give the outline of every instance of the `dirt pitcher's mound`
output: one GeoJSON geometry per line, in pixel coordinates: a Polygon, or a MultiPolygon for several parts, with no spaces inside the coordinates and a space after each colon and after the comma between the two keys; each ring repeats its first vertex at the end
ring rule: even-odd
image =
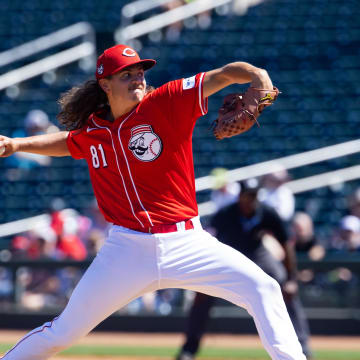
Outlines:
{"type": "MultiPolygon", "coordinates": [[[[184,339],[183,334],[176,334],[158,333],[154,334],[144,333],[127,333],[105,332],[93,332],[81,340],[75,345],[97,345],[126,346],[137,346],[146,347],[150,346],[159,347],[180,347],[184,339]]],[[[263,348],[258,336],[254,335],[245,335],[207,334],[202,343],[203,347],[209,346],[214,347],[239,348],[263,348]]],[[[360,336],[351,337],[339,336],[334,337],[314,336],[311,339],[311,346],[315,349],[329,349],[360,350],[360,336]]],[[[0,330],[0,339],[1,343],[15,344],[20,338],[26,334],[24,331],[0,330]]],[[[137,360],[135,357],[119,358],[123,360],[128,358],[132,360],[137,360]]],[[[62,357],[66,360],[73,360],[69,357],[62,357]]],[[[147,357],[147,360],[152,360],[152,358],[147,357]]],[[[86,360],[93,360],[87,357],[86,360]]],[[[103,356],[101,359],[106,360],[103,356]]]]}

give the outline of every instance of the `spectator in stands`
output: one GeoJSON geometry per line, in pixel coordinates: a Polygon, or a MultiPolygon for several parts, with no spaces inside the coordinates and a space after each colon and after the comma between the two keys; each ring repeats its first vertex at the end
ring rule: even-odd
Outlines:
{"type": "Polygon", "coordinates": [[[90,221],[89,227],[84,235],[83,234],[84,243],[87,249],[88,255],[91,257],[96,255],[103,243],[111,226],[111,224],[106,221],[100,211],[97,204],[96,200],[94,199],[89,208],[85,212],[86,216],[90,221]]]}
{"type": "Polygon", "coordinates": [[[14,259],[31,260],[35,260],[44,258],[49,259],[57,259],[61,258],[58,253],[56,249],[56,236],[54,232],[50,227],[46,226],[44,227],[34,228],[34,229],[20,234],[15,236],[11,239],[10,246],[11,258],[14,259]]]}
{"type": "Polygon", "coordinates": [[[50,214],[48,224],[46,222],[41,226],[36,227],[32,230],[17,235],[11,240],[10,247],[11,257],[18,259],[37,259],[40,257],[44,257],[58,260],[62,259],[83,260],[87,257],[86,243],[91,221],[88,217],[80,215],[78,212],[72,209],[55,210],[50,214]]]}
{"type": "Polygon", "coordinates": [[[348,215],[340,220],[338,229],[336,229],[333,237],[331,243],[331,250],[336,251],[349,252],[360,251],[360,219],[353,215],[348,215]]]}
{"type": "Polygon", "coordinates": [[[348,199],[349,212],[351,216],[352,214],[360,219],[360,188],[358,188],[352,193],[348,199]]]}
{"type": "Polygon", "coordinates": [[[13,238],[12,239],[10,243],[10,248],[11,258],[15,260],[26,259],[28,258],[28,250],[30,245],[30,241],[29,237],[24,234],[19,234],[21,235],[17,235],[13,238]]]}
{"type": "MultiPolygon", "coordinates": [[[[56,270],[49,269],[45,267],[38,268],[22,267],[18,273],[17,291],[20,305],[29,309],[39,309],[44,307],[59,306],[65,305],[66,297],[60,292],[60,279],[56,270]]],[[[27,255],[28,259],[45,261],[57,259],[58,254],[56,248],[56,235],[47,229],[46,231],[32,231],[24,234],[27,238],[28,242],[23,242],[23,246],[27,246],[27,255]]],[[[14,241],[13,247],[17,244],[20,237],[16,237],[17,241],[14,241]]]]}
{"type": "MultiPolygon", "coordinates": [[[[48,261],[49,260],[84,260],[87,255],[87,251],[80,237],[82,224],[87,222],[87,218],[79,215],[75,210],[68,209],[51,212],[49,224],[21,234],[14,237],[11,242],[10,248],[11,254],[13,259],[48,261]]],[[[44,264],[44,268],[37,268],[25,267],[20,270],[18,279],[19,293],[19,302],[21,306],[31,309],[39,309],[43,307],[56,306],[64,306],[76,284],[84,271],[74,268],[67,267],[51,270],[47,269],[44,264]]]]}
{"type": "MultiPolygon", "coordinates": [[[[259,188],[257,179],[251,179],[241,182],[241,188],[237,203],[225,207],[215,214],[210,223],[209,232],[214,234],[219,240],[241,252],[253,261],[268,274],[277,280],[282,287],[284,297],[287,308],[305,355],[310,359],[311,353],[308,342],[309,330],[307,321],[297,293],[298,288],[296,280],[297,273],[296,268],[294,245],[290,240],[285,222],[279,216],[275,210],[260,203],[257,198],[259,188]],[[271,234],[280,243],[284,253],[284,259],[283,264],[273,257],[263,244],[262,240],[267,234],[271,234]]],[[[210,309],[214,302],[214,298],[204,294],[197,293],[190,311],[186,336],[186,340],[176,360],[192,360],[198,350],[201,338],[204,332],[210,309]]]]}
{"type": "MultiPolygon", "coordinates": [[[[353,215],[348,215],[341,219],[337,228],[335,229],[334,234],[331,240],[331,246],[329,251],[335,255],[339,256],[339,260],[341,259],[341,255],[346,256],[360,252],[360,219],[353,215]]],[[[327,284],[330,288],[335,290],[339,295],[338,300],[340,306],[351,307],[359,303],[359,299],[356,293],[359,286],[359,276],[350,269],[344,265],[329,272],[327,278],[327,284]]]]}
{"type": "Polygon", "coordinates": [[[215,206],[216,211],[220,210],[221,208],[237,201],[240,190],[240,186],[238,182],[232,182],[228,180],[227,175],[228,172],[227,169],[221,168],[216,168],[211,171],[211,176],[213,176],[213,186],[212,191],[210,197],[211,200],[215,206]]]}
{"type": "MultiPolygon", "coordinates": [[[[20,137],[32,136],[36,135],[54,132],[58,131],[59,129],[49,121],[48,115],[43,111],[39,109],[35,109],[28,112],[24,120],[24,129],[19,129],[15,131],[12,135],[13,138],[20,137]]],[[[39,166],[46,166],[50,165],[51,161],[51,157],[36,154],[32,154],[24,152],[18,152],[13,156],[6,159],[7,163],[11,168],[21,169],[25,169],[27,170],[39,166]]]]}
{"type": "MultiPolygon", "coordinates": [[[[169,41],[175,42],[179,39],[181,31],[183,27],[183,22],[181,21],[177,21],[168,26],[165,33],[166,39],[169,41]]],[[[169,11],[184,5],[184,1],[182,0],[173,0],[162,5],[164,11],[169,11]]]]}
{"type": "Polygon", "coordinates": [[[8,268],[0,266],[0,304],[4,309],[6,308],[2,306],[4,306],[9,303],[11,299],[11,295],[13,294],[13,288],[14,286],[12,278],[12,273],[8,268]]]}
{"type": "MultiPolygon", "coordinates": [[[[310,260],[315,261],[320,261],[324,257],[326,252],[324,246],[321,245],[315,235],[313,222],[311,218],[307,213],[303,212],[296,212],[291,224],[291,240],[295,245],[295,250],[297,255],[303,256],[307,256],[310,260]]],[[[298,271],[298,280],[305,284],[314,283],[316,275],[312,269],[306,268],[298,271]]]]}
{"type": "Polygon", "coordinates": [[[297,253],[302,254],[307,254],[309,258],[314,261],[320,260],[324,257],[325,253],[325,249],[318,241],[315,235],[313,222],[311,218],[307,213],[303,212],[297,212],[294,216],[291,226],[292,231],[292,235],[291,239],[295,242],[295,249],[297,253]]]}
{"type": "MultiPolygon", "coordinates": [[[[198,27],[201,29],[207,29],[211,24],[211,11],[205,11],[199,14],[198,14],[196,20],[195,18],[188,20],[189,24],[192,28],[198,27]]],[[[175,42],[179,39],[184,23],[183,21],[178,21],[168,26],[166,30],[166,38],[168,41],[175,42]]],[[[169,11],[174,9],[188,4],[196,0],[174,0],[161,5],[165,11],[169,11]]]]}
{"type": "MultiPolygon", "coordinates": [[[[59,209],[51,212],[51,229],[55,232],[57,240],[57,250],[61,259],[66,260],[84,261],[89,256],[94,256],[94,254],[89,254],[88,250],[89,248],[88,234],[91,226],[91,220],[86,216],[80,214],[74,209],[59,209]]],[[[60,284],[61,294],[68,299],[84,272],[82,268],[66,266],[68,267],[58,269],[57,274],[60,284]]]]}
{"type": "Polygon", "coordinates": [[[65,209],[61,211],[56,211],[51,215],[52,217],[51,227],[55,233],[57,237],[57,248],[60,252],[64,258],[76,260],[80,261],[85,259],[87,257],[87,253],[86,248],[79,235],[82,216],[79,215],[78,212],[72,209],[65,209]]]}
{"type": "Polygon", "coordinates": [[[278,163],[272,166],[272,172],[266,175],[262,179],[262,188],[259,194],[259,200],[268,206],[274,208],[281,218],[285,221],[290,221],[294,214],[295,206],[295,198],[292,192],[286,185],[289,180],[289,175],[287,171],[283,165],[278,163]]]}

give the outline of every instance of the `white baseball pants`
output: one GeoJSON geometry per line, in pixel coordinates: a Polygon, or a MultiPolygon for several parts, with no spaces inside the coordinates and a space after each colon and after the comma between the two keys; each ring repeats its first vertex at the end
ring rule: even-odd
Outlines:
{"type": "Polygon", "coordinates": [[[68,304],[59,317],[30,332],[5,354],[3,360],[44,360],[66,348],[88,333],[98,324],[110,315],[134,299],[148,292],[164,288],[180,288],[194,290],[225,299],[246,309],[253,317],[263,344],[273,360],[306,360],[287,312],[278,283],[266,274],[255,264],[239,252],[220,242],[202,229],[198,218],[194,218],[194,229],[162,234],[151,234],[141,233],[118,226],[113,226],[105,243],[73,292],[68,304]]]}

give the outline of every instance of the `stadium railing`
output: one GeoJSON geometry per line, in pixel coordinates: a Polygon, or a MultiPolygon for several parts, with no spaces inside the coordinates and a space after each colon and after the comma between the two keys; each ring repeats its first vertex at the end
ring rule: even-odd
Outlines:
{"type": "MultiPolygon", "coordinates": [[[[132,40],[152,32],[188,18],[201,13],[232,2],[232,0],[214,0],[210,1],[206,0],[202,1],[194,1],[190,3],[165,12],[151,17],[133,24],[128,25],[124,27],[122,26],[116,30],[114,36],[117,43],[131,43],[132,40]]],[[[139,13],[149,9],[147,8],[139,7],[137,11],[139,13]]],[[[126,14],[127,9],[131,8],[130,4],[123,8],[126,14]]],[[[132,17],[136,15],[136,6],[133,12],[132,17]]],[[[157,1],[156,6],[161,5],[162,1],[157,1]]],[[[243,0],[244,4],[250,1],[243,0]]]]}
{"type": "Polygon", "coordinates": [[[62,50],[26,65],[7,72],[0,76],[0,90],[4,89],[17,84],[34,77],[84,58],[88,58],[95,64],[96,45],[94,29],[91,24],[84,22],[80,22],[44,36],[11,49],[0,53],[0,67],[5,66],[10,63],[25,59],[41,52],[56,48],[58,46],[70,42],[76,38],[80,38],[80,44],[71,47],[65,50],[62,50]]]}

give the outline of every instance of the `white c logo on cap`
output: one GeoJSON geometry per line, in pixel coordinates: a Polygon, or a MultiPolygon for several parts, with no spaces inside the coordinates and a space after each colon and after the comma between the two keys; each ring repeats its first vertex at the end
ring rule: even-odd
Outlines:
{"type": "Polygon", "coordinates": [[[125,48],[123,51],[122,55],[130,57],[132,57],[136,56],[136,52],[133,49],[129,48],[125,48]]]}

